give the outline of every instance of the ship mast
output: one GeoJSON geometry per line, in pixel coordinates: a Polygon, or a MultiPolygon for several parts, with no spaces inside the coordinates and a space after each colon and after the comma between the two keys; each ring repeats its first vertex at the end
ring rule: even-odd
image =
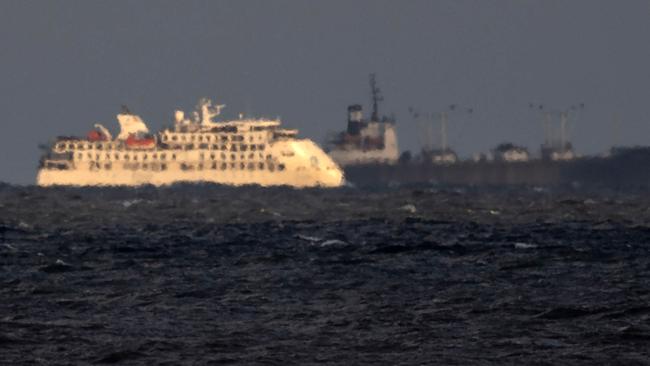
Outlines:
{"type": "Polygon", "coordinates": [[[447,130],[448,116],[447,112],[441,112],[440,115],[440,126],[441,130],[440,132],[441,144],[441,148],[443,153],[447,151],[448,147],[447,136],[447,130]]]}
{"type": "Polygon", "coordinates": [[[370,83],[373,108],[372,112],[371,121],[379,121],[378,106],[379,102],[383,101],[383,96],[381,95],[381,91],[377,85],[376,81],[376,77],[375,73],[370,73],[370,83]]]}

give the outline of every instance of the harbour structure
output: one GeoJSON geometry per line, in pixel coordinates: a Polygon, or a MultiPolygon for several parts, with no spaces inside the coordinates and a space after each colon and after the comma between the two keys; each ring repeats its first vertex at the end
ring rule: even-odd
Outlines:
{"type": "Polygon", "coordinates": [[[348,109],[348,122],[346,130],[339,133],[327,143],[327,152],[341,167],[368,164],[385,164],[392,165],[397,163],[399,158],[398,144],[394,118],[384,116],[380,118],[378,107],[383,98],[380,90],[377,86],[375,75],[371,73],[370,82],[373,109],[370,119],[364,119],[362,106],[358,104],[350,105],[348,109]]]}
{"type": "Polygon", "coordinates": [[[229,185],[249,185],[254,184],[263,186],[284,185],[295,187],[338,187],[344,184],[344,175],[338,165],[312,140],[298,138],[298,130],[281,128],[281,120],[243,118],[241,114],[237,120],[214,121],[226,105],[213,105],[209,99],[201,99],[190,120],[183,111],[175,110],[174,125],[153,135],[142,119],[125,108],[116,116],[121,130],[115,139],[103,125],[97,124],[86,138],[70,137],[58,137],[48,149],[41,159],[36,182],[41,186],[63,185],[82,186],[110,186],[167,185],[179,182],[208,182],[229,185]]]}

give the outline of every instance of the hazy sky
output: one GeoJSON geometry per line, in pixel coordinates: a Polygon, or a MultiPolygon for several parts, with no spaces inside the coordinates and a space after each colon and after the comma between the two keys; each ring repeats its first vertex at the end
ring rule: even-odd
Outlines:
{"type": "Polygon", "coordinates": [[[40,153],[37,146],[60,134],[85,135],[97,121],[117,132],[115,117],[121,104],[126,104],[155,130],[171,122],[174,108],[190,109],[205,95],[228,105],[224,113],[234,118],[240,111],[268,117],[280,116],[287,126],[301,129],[301,134],[322,143],[328,132],[344,129],[347,104],[362,103],[368,107],[368,74],[376,71],[385,99],[381,111],[397,115],[400,148],[418,150],[419,129],[409,116],[408,106],[436,113],[452,103],[474,107],[474,115],[451,115],[451,143],[463,155],[486,150],[503,141],[513,141],[537,150],[543,136],[540,117],[527,106],[532,101],[560,109],[583,101],[586,107],[572,131],[574,146],[582,153],[601,153],[614,143],[650,145],[650,1],[543,0],[491,1],[375,1],[266,1],[49,1],[1,0],[0,5],[0,106],[3,130],[0,136],[0,182],[33,183],[40,153]],[[621,121],[617,132],[616,115],[621,121]]]}

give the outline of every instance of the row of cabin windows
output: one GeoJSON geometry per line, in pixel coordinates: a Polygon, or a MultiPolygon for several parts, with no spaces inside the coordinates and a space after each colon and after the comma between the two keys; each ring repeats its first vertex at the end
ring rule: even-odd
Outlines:
{"type": "MultiPolygon", "coordinates": [[[[209,149],[213,150],[234,151],[260,151],[265,149],[265,144],[236,144],[226,145],[208,144],[204,143],[198,145],[198,149],[205,150],[209,149]]],[[[194,144],[188,144],[184,145],[180,144],[173,145],[172,143],[171,147],[177,149],[192,150],[196,149],[194,144]]]]}
{"type": "MultiPolygon", "coordinates": [[[[140,156],[134,153],[132,157],[135,162],[140,158],[143,160],[147,160],[150,158],[153,160],[167,160],[167,153],[154,154],[148,155],[150,154],[144,154],[140,156]]],[[[131,155],[127,153],[123,154],[115,153],[112,155],[108,153],[104,155],[104,160],[114,160],[118,161],[122,159],[126,161],[131,160],[131,155]]],[[[100,160],[102,156],[99,154],[95,154],[87,153],[86,155],[88,160],[100,160]]],[[[77,160],[84,160],[84,154],[82,153],[77,153],[77,160]]],[[[176,154],[170,154],[171,160],[176,160],[176,154]]]]}
{"type": "Polygon", "coordinates": [[[254,162],[250,162],[246,163],[242,162],[238,163],[232,162],[229,163],[223,162],[220,163],[214,162],[206,164],[200,163],[195,166],[189,163],[180,163],[181,170],[187,171],[194,170],[205,170],[209,169],[214,170],[268,170],[272,172],[276,170],[281,171],[285,170],[285,164],[280,164],[276,165],[272,163],[254,162]]]}
{"type": "MultiPolygon", "coordinates": [[[[143,164],[135,163],[128,163],[124,162],[123,165],[123,169],[130,170],[142,170],[163,171],[167,170],[167,163],[141,163],[143,164]]],[[[101,169],[106,170],[112,170],[112,163],[107,163],[101,164],[98,162],[90,162],[90,170],[97,170],[101,169]]]]}
{"type": "MultiPolygon", "coordinates": [[[[213,153],[207,156],[202,152],[199,156],[199,160],[216,160],[220,157],[221,160],[226,160],[228,156],[224,153],[222,153],[218,156],[213,153]]],[[[255,153],[250,152],[248,155],[244,154],[240,154],[239,157],[242,160],[248,158],[249,160],[257,158],[256,157],[255,153]]],[[[233,153],[229,155],[231,160],[236,160],[238,155],[233,153]]],[[[258,159],[263,159],[266,157],[261,152],[257,154],[258,159]]],[[[266,158],[268,160],[272,159],[272,155],[267,153],[266,158]]]]}
{"type": "MultiPolygon", "coordinates": [[[[261,162],[255,163],[218,163],[214,162],[210,164],[205,164],[201,163],[195,166],[187,163],[181,163],[180,167],[182,171],[199,170],[252,170],[268,170],[272,172],[276,170],[275,164],[271,163],[266,164],[261,162]]],[[[166,171],[168,167],[167,163],[128,163],[124,162],[123,168],[129,170],[139,170],[166,171]]],[[[107,163],[101,164],[98,162],[90,162],[90,170],[97,170],[101,169],[108,170],[112,170],[112,163],[107,163]]],[[[277,164],[277,170],[281,171],[285,170],[285,164],[277,164]]]]}
{"type": "MultiPolygon", "coordinates": [[[[191,134],[189,135],[180,133],[182,134],[166,134],[162,135],[162,142],[170,142],[168,141],[176,142],[220,142],[218,141],[225,142],[231,141],[234,142],[243,142],[246,138],[242,135],[205,135],[201,134],[197,135],[191,134]]],[[[249,143],[254,141],[254,136],[249,134],[248,139],[249,143]]],[[[257,140],[263,140],[263,135],[257,135],[257,140]]]]}
{"type": "MultiPolygon", "coordinates": [[[[97,161],[102,160],[114,160],[117,161],[121,160],[130,161],[132,156],[128,153],[120,155],[118,152],[112,155],[108,153],[101,159],[101,154],[95,154],[87,153],[87,160],[93,160],[97,161]]],[[[135,161],[141,160],[145,161],[150,159],[153,160],[160,160],[164,161],[167,160],[167,153],[162,153],[160,154],[146,154],[140,155],[134,154],[131,159],[135,161]]],[[[198,156],[202,160],[215,160],[218,158],[216,154],[212,153],[207,157],[202,153],[198,156]]],[[[239,157],[242,161],[247,158],[251,160],[256,158],[255,153],[250,153],[246,156],[245,154],[240,154],[239,157]]],[[[261,153],[256,156],[260,159],[272,160],[272,155],[267,153],[266,157],[261,153]]],[[[84,156],[83,153],[77,153],[77,160],[84,160],[84,156]]],[[[226,160],[228,156],[224,153],[219,154],[220,160],[226,160]]],[[[237,160],[237,154],[230,154],[230,160],[237,160]]],[[[171,160],[176,160],[176,154],[171,154],[171,160]]]]}
{"type": "Polygon", "coordinates": [[[119,148],[123,148],[123,145],[116,144],[102,143],[80,143],[76,144],[72,143],[59,143],[55,146],[58,150],[62,150],[66,149],[73,150],[75,149],[80,150],[101,150],[105,147],[107,150],[119,148]]]}
{"type": "MultiPolygon", "coordinates": [[[[125,145],[117,144],[104,144],[100,143],[88,144],[78,143],[80,144],[68,143],[60,143],[55,146],[59,150],[65,150],[66,148],[70,150],[102,150],[105,148],[108,150],[122,150],[125,145]]],[[[235,151],[245,151],[249,150],[253,151],[266,149],[264,144],[232,144],[228,145],[222,144],[223,145],[211,144],[213,145],[205,144],[201,144],[197,147],[201,149],[226,150],[235,151]]],[[[184,146],[188,150],[194,149],[194,144],[189,144],[184,146]]]]}

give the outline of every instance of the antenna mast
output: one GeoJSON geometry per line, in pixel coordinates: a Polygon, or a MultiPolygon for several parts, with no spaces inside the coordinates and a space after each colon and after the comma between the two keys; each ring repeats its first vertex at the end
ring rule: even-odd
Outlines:
{"type": "Polygon", "coordinates": [[[384,100],[381,94],[381,90],[377,86],[375,73],[370,73],[370,83],[373,108],[371,119],[373,121],[379,121],[378,103],[384,100]]]}
{"type": "Polygon", "coordinates": [[[440,121],[441,121],[440,125],[441,131],[440,130],[441,138],[441,148],[443,153],[447,151],[448,147],[447,136],[447,130],[448,116],[447,112],[441,112],[440,115],[440,121]]]}

